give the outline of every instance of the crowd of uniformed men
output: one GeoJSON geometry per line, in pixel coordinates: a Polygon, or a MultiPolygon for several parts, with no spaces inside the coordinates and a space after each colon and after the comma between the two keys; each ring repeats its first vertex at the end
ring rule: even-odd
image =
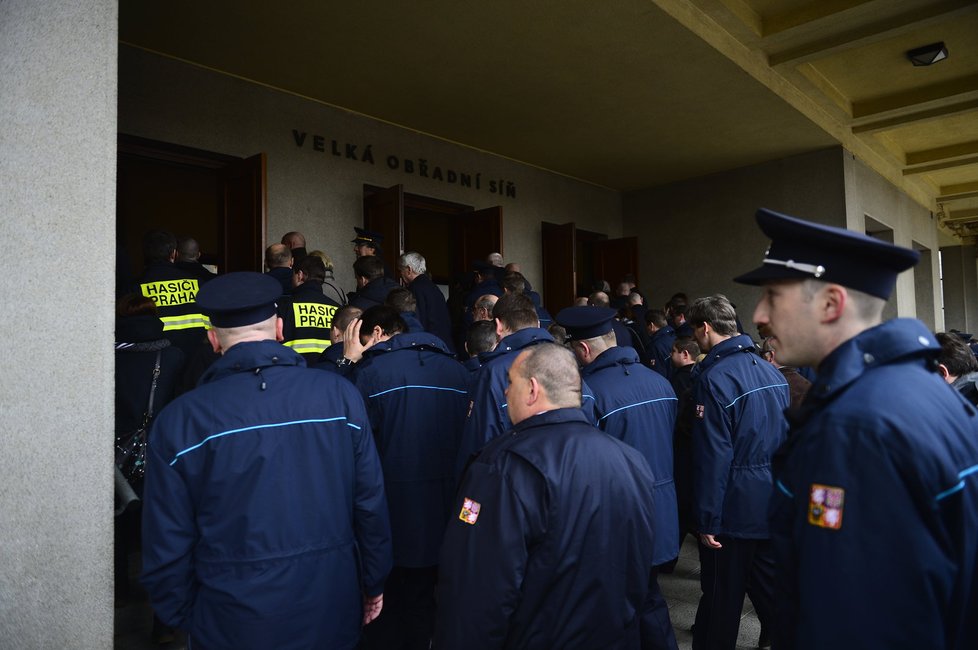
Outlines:
{"type": "Polygon", "coordinates": [[[331,261],[294,231],[266,250],[267,272],[214,275],[200,264],[196,242],[158,231],[146,234],[146,271],[118,309],[117,434],[139,418],[161,350],[167,351],[148,448],[142,507],[142,576],[160,625],[181,629],[192,648],[540,649],[677,648],[658,574],[672,570],[685,534],[698,538],[702,593],[693,630],[694,649],[734,649],[746,593],[762,622],[761,646],[791,649],[861,648],[972,649],[978,646],[978,361],[957,335],[934,335],[915,319],[880,320],[897,275],[917,263],[918,253],[861,235],[760,210],[756,221],[772,242],[759,267],[735,279],[763,289],[752,319],[763,342],[758,347],[725,296],[673,296],[662,309],[650,309],[629,277],[611,294],[607,285],[551,317],[516,265],[495,254],[477,264],[461,313],[453,315],[417,251],[398,257],[396,283],[380,258],[380,236],[357,228],[356,290],[346,295],[333,278],[331,261]]]}

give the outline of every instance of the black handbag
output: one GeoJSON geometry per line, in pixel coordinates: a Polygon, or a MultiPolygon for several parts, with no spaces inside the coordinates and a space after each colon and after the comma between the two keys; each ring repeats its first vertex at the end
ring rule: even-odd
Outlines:
{"type": "Polygon", "coordinates": [[[149,429],[153,416],[153,406],[155,393],[160,373],[161,351],[157,351],[153,373],[153,377],[146,410],[143,417],[141,426],[135,430],[116,437],[115,464],[123,475],[131,484],[139,481],[144,477],[147,439],[149,429]]]}

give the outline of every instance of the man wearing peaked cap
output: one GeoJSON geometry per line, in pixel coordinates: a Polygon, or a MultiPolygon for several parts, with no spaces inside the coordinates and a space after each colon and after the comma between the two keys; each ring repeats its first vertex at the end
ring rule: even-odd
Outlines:
{"type": "Polygon", "coordinates": [[[594,392],[597,427],[638,450],[647,461],[656,482],[650,495],[654,506],[655,535],[653,549],[653,569],[650,576],[648,593],[640,618],[642,648],[667,650],[678,648],[669,616],[668,607],[657,582],[658,568],[677,558],[679,551],[679,534],[676,492],[673,480],[673,437],[678,401],[670,383],[662,376],[641,364],[637,352],[631,346],[618,346],[612,325],[618,310],[607,308],[581,306],[565,308],[558,313],[557,322],[566,329],[571,341],[570,346],[582,367],[581,375],[594,392]]]}
{"type": "Polygon", "coordinates": [[[934,368],[940,348],[922,323],[908,318],[881,322],[883,309],[899,273],[916,264],[918,253],[858,233],[807,222],[761,209],[756,220],[772,243],[760,267],[735,280],[764,287],[753,320],[770,328],[781,363],[816,366],[819,374],[800,411],[790,414],[791,430],[777,462],[771,512],[778,581],[775,648],[924,648],[961,649],[978,647],[978,495],[978,413],[945,384],[934,368]]]}
{"type": "Polygon", "coordinates": [[[381,256],[381,247],[384,237],[380,233],[355,226],[356,238],[350,242],[354,244],[354,251],[357,257],[361,257],[370,255],[381,256]]]}
{"type": "Polygon", "coordinates": [[[275,341],[282,332],[275,305],[282,286],[270,276],[242,272],[218,276],[199,291],[198,306],[210,319],[209,341],[222,356],[205,372],[197,388],[172,402],[154,420],[147,451],[143,525],[143,581],[158,617],[188,634],[188,646],[214,648],[357,647],[362,626],[380,613],[384,583],[391,566],[391,540],[382,474],[363,400],[352,384],[334,374],[306,368],[302,356],[275,341]]]}

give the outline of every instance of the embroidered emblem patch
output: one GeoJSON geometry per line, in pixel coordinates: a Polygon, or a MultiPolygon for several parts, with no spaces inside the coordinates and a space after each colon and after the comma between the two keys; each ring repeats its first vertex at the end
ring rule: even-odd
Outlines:
{"type": "Polygon", "coordinates": [[[808,516],[808,522],[816,526],[836,530],[841,529],[844,504],[844,489],[837,487],[815,484],[811,484],[810,497],[808,516]]]}
{"type": "Polygon", "coordinates": [[[699,405],[699,404],[695,406],[695,416],[700,419],[704,418],[705,405],[699,405]]]}
{"type": "Polygon", "coordinates": [[[467,524],[474,525],[478,518],[481,508],[481,504],[469,498],[465,498],[459,515],[459,519],[467,524]]]}

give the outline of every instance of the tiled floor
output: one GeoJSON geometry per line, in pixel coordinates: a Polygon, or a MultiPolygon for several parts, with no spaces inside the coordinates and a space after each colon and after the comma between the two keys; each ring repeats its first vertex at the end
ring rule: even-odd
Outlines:
{"type": "MultiPolygon", "coordinates": [[[[674,573],[660,576],[660,586],[670,606],[670,613],[680,650],[691,650],[691,629],[700,595],[699,580],[699,565],[695,540],[691,537],[687,537],[674,573]]],[[[143,592],[137,588],[132,600],[127,606],[115,609],[115,648],[122,650],[182,650],[186,646],[180,638],[170,643],[160,645],[151,640],[152,615],[143,592]]],[[[749,600],[745,598],[745,604],[737,650],[750,650],[756,647],[759,631],[759,622],[749,600]]]]}

